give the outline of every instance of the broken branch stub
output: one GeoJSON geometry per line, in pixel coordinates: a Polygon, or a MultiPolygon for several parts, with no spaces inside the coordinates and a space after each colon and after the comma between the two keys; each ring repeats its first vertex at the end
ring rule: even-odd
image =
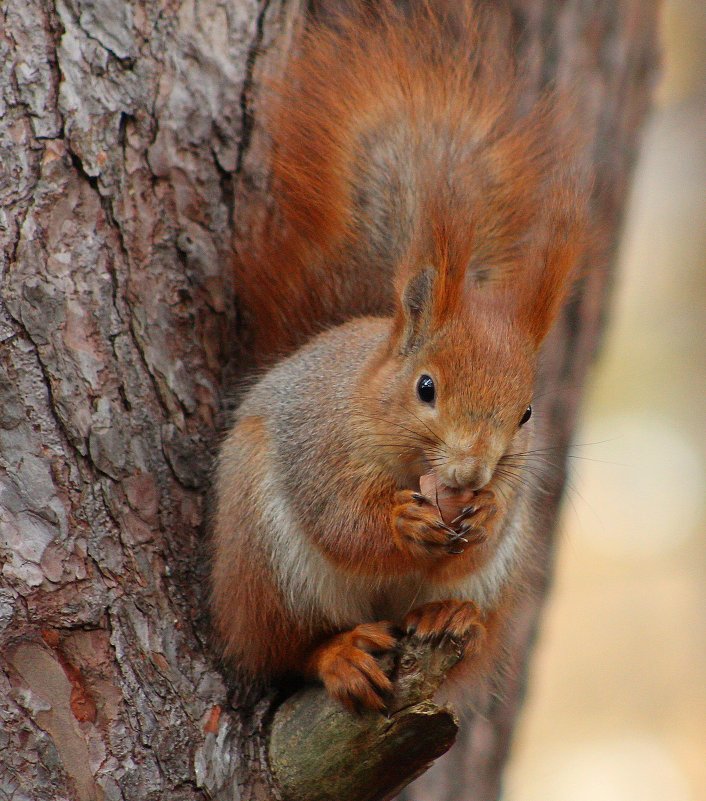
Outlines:
{"type": "Polygon", "coordinates": [[[421,774],[454,743],[458,729],[458,721],[452,709],[434,704],[431,699],[449,671],[462,657],[465,644],[447,637],[439,643],[424,642],[414,637],[405,637],[396,655],[385,655],[381,662],[393,681],[394,690],[386,716],[371,712],[356,716],[346,711],[320,687],[307,687],[286,700],[274,715],[269,752],[270,766],[285,801],[384,801],[395,797],[400,790],[421,774]]]}

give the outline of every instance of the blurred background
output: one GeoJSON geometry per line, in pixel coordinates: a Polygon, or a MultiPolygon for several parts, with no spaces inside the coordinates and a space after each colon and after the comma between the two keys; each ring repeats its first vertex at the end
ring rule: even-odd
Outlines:
{"type": "Polygon", "coordinates": [[[582,426],[573,449],[571,485],[565,502],[556,579],[532,667],[529,694],[506,780],[505,801],[704,801],[706,795],[706,255],[706,4],[701,0],[667,0],[662,17],[663,70],[652,117],[646,128],[624,231],[610,323],[599,363],[593,374],[582,426]]]}

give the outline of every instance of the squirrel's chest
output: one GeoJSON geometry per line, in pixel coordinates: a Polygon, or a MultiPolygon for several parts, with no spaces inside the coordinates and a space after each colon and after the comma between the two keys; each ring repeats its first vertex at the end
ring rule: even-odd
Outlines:
{"type": "Polygon", "coordinates": [[[415,575],[402,578],[385,587],[371,588],[370,603],[371,621],[380,620],[389,620],[393,622],[399,622],[419,603],[419,598],[425,595],[425,579],[421,576],[415,575]]]}

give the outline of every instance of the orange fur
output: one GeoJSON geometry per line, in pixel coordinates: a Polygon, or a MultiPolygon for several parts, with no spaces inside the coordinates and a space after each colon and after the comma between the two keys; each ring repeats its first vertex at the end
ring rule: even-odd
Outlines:
{"type": "Polygon", "coordinates": [[[359,711],[360,707],[382,711],[384,707],[384,697],[392,691],[392,684],[371,656],[371,652],[384,652],[394,647],[396,641],[387,623],[361,624],[353,630],[334,636],[313,650],[304,664],[303,673],[321,679],[330,693],[352,711],[359,711]]]}
{"type": "Polygon", "coordinates": [[[552,212],[545,201],[558,191],[578,197],[573,180],[556,169],[571,158],[572,143],[559,122],[558,103],[549,95],[524,108],[525,88],[513,62],[500,12],[442,0],[434,4],[419,1],[407,15],[384,1],[376,12],[364,3],[354,3],[331,26],[311,22],[273,93],[266,124],[273,142],[273,187],[277,216],[272,227],[245,248],[235,268],[239,291],[251,318],[256,358],[263,364],[288,354],[316,332],[361,315],[389,315],[393,309],[395,281],[398,289],[412,273],[440,256],[449,268],[442,271],[436,314],[450,314],[459,296],[458,285],[468,276],[513,273],[522,281],[530,250],[541,259],[551,243],[545,241],[552,212]]]}
{"type": "Polygon", "coordinates": [[[529,513],[517,488],[518,454],[528,450],[531,432],[520,424],[532,396],[538,350],[570,288],[582,247],[586,194],[554,99],[546,96],[528,105],[496,12],[451,2],[417,3],[405,14],[388,1],[376,7],[354,2],[326,26],[311,24],[295,52],[270,109],[276,218],[271,232],[254,242],[237,265],[242,300],[251,315],[257,357],[263,365],[285,355],[247,394],[220,453],[214,535],[213,600],[215,625],[228,655],[250,673],[268,678],[292,670],[320,678],[342,703],[380,709],[389,686],[368,651],[393,645],[380,619],[416,621],[419,636],[464,635],[481,624],[487,633],[466,660],[474,677],[492,670],[508,627],[514,590],[522,584],[523,531],[529,513]],[[470,499],[453,522],[444,521],[435,499],[420,495],[420,476],[431,473],[431,483],[470,499]],[[421,375],[434,378],[435,403],[425,403],[416,392],[421,375]]]}
{"type": "MultiPolygon", "coordinates": [[[[214,626],[222,642],[225,655],[231,657],[237,653],[245,665],[255,674],[279,673],[287,671],[293,660],[300,659],[313,638],[293,615],[287,612],[264,553],[251,549],[245,552],[229,548],[221,532],[222,526],[217,524],[215,532],[216,554],[213,565],[212,582],[213,589],[212,600],[214,626]],[[249,604],[248,628],[253,634],[233,627],[234,605],[249,604]],[[231,581],[237,575],[237,585],[231,581]]],[[[248,506],[243,502],[249,494],[253,503],[257,490],[257,478],[267,446],[265,429],[261,420],[251,418],[241,423],[242,460],[231,475],[221,471],[221,477],[230,483],[237,483],[233,490],[239,493],[237,511],[239,525],[247,526],[249,522],[240,511],[248,506]]],[[[225,524],[230,525],[233,513],[231,507],[236,499],[229,494],[219,503],[219,522],[225,515],[225,524]]]]}

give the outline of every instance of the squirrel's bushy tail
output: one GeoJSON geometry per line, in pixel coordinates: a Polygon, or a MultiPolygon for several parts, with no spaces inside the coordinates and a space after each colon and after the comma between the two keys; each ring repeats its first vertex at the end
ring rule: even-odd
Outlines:
{"type": "Polygon", "coordinates": [[[358,315],[392,313],[395,301],[395,278],[436,261],[440,247],[450,264],[462,261],[468,274],[482,279],[491,273],[520,270],[537,237],[546,237],[545,200],[564,179],[559,168],[566,143],[561,142],[555,102],[546,98],[527,104],[529,94],[516,73],[509,38],[509,25],[497,9],[489,11],[468,3],[419,1],[405,10],[392,3],[342,2],[323,22],[312,21],[297,44],[268,109],[268,125],[273,147],[273,193],[278,211],[268,241],[254,242],[240,263],[240,288],[257,330],[254,345],[262,359],[287,353],[316,331],[358,315]]]}

